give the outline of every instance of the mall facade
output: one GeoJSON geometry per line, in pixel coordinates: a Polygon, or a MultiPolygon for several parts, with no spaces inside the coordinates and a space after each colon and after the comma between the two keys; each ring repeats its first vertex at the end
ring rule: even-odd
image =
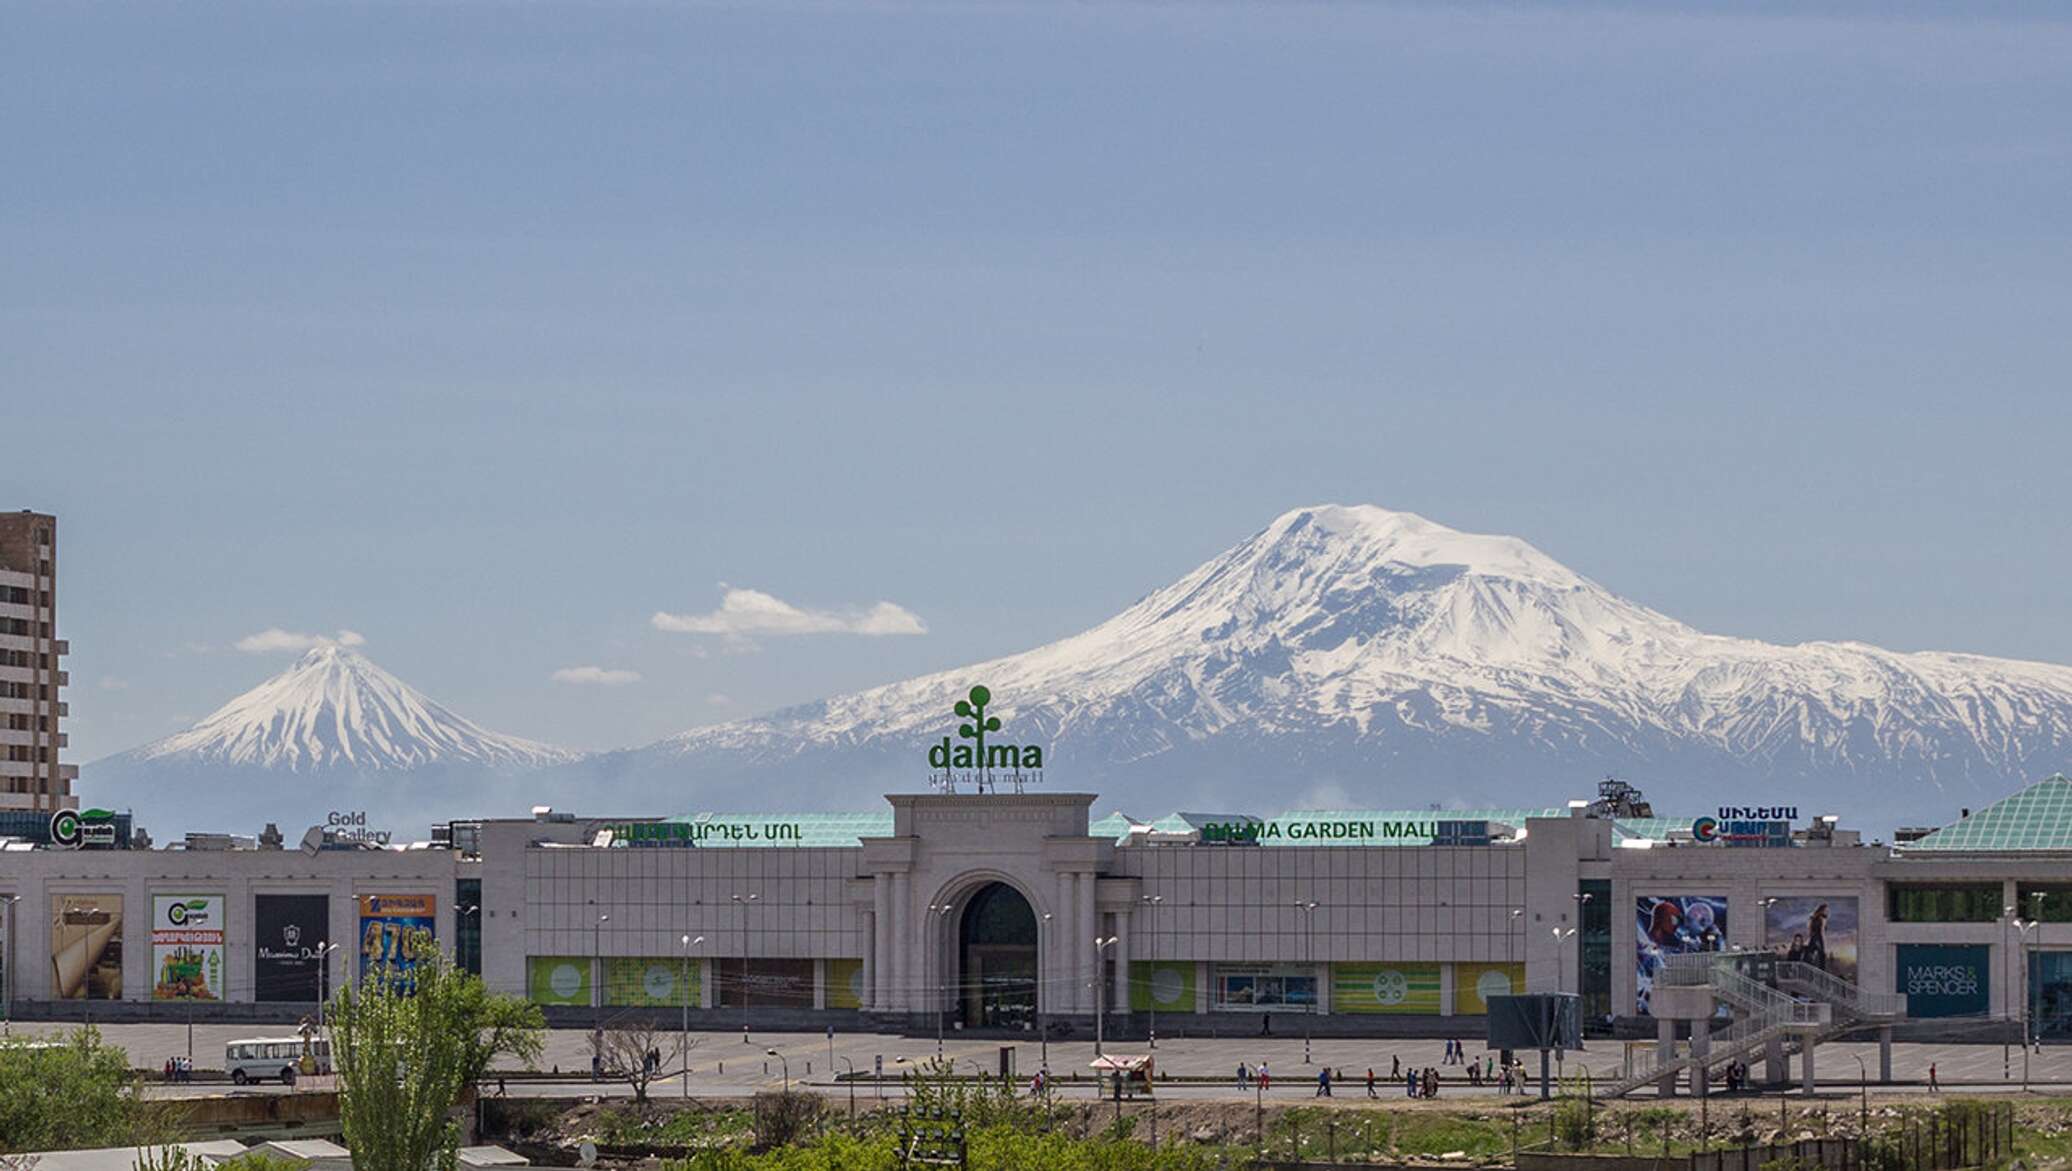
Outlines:
{"type": "Polygon", "coordinates": [[[1661,818],[1622,786],[1563,806],[1529,809],[1298,812],[1269,817],[1185,813],[1150,822],[1094,814],[1096,796],[1076,793],[895,794],[875,813],[714,815],[627,821],[542,809],[531,818],[452,823],[427,843],[392,846],[346,817],[293,847],[279,839],[195,838],[175,848],[126,849],[113,829],[68,823],[59,842],[18,841],[0,850],[0,996],[14,1016],[295,1016],[336,984],[383,965],[404,969],[430,944],[502,990],[541,1002],[558,1023],[588,1025],[629,1009],[691,1010],[694,1026],[997,1031],[1086,1030],[1099,1012],[1113,1033],[1438,1032],[1475,1036],[1488,997],[1518,991],[1579,992],[1587,1019],[1644,1028],[1655,973],[1679,952],[1747,950],[1798,959],[1868,991],[1905,993],[1910,1022],[2031,1022],[2042,1036],[2072,1035],[2072,781],[2055,776],[1942,828],[1869,844],[1836,819],[1787,808],[1723,808],[1661,818]]]}

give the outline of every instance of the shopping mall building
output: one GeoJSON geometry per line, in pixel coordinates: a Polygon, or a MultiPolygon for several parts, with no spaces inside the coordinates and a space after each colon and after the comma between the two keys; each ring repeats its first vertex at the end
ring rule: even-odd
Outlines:
{"type": "Polygon", "coordinates": [[[1742,949],[1786,954],[1868,990],[1905,993],[1910,1021],[2018,1021],[2026,1010],[2041,1034],[2072,1035],[2072,782],[2057,776],[1938,829],[1871,844],[1836,819],[1787,808],[1726,808],[1661,818],[1622,785],[1558,808],[1299,812],[1272,816],[1178,814],[1152,822],[1095,814],[1092,794],[895,794],[880,811],[851,814],[712,814],[627,822],[541,809],[533,818],[452,823],[427,843],[390,846],[350,820],[301,840],[194,838],[173,848],[126,849],[126,827],[78,819],[0,848],[5,1005],[15,1016],[289,1016],[377,962],[408,964],[428,938],[497,988],[543,1002],[558,1021],[586,1024],[629,1008],[689,1009],[702,1027],[816,1027],[997,1030],[1087,1029],[1098,1010],[1114,1030],[1248,1034],[1300,1026],[1320,1032],[1476,1032],[1488,997],[1515,990],[1580,992],[1587,1019],[1642,1026],[1655,974],[1677,952],[1742,949]]]}

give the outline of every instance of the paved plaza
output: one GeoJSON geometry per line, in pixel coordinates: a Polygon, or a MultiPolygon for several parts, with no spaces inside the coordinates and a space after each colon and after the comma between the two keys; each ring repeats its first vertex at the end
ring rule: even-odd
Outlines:
{"type": "MultiPolygon", "coordinates": [[[[1362,1084],[1368,1067],[1384,1078],[1395,1060],[1406,1068],[1439,1067],[1447,1079],[1441,1095],[1494,1094],[1494,1089],[1466,1085],[1461,1067],[1442,1065],[1443,1041],[1415,1039],[1280,1038],[1162,1040],[1152,1052],[1143,1041],[1110,1043],[1109,1053],[1155,1053],[1162,1076],[1209,1080],[1209,1084],[1162,1087],[1160,1093],[1201,1098],[1253,1096],[1235,1085],[1237,1063],[1269,1067],[1273,1098],[1313,1095],[1318,1067],[1328,1063],[1345,1081],[1337,1092],[1365,1096],[1362,1084]]],[[[892,1095],[901,1072],[937,1056],[935,1038],[871,1033],[752,1033],[691,1032],[689,1093],[703,1097],[736,1095],[782,1084],[787,1071],[794,1083],[829,1084],[834,1073],[882,1068],[892,1095]]],[[[1895,1044],[1894,1089],[1923,1090],[1931,1063],[1945,1088],[1996,1091],[2020,1088],[2025,1057],[2018,1046],[1895,1044]]],[[[124,1048],[136,1066],[155,1070],[168,1057],[190,1054],[200,1070],[220,1069],[226,1041],[287,1031],[281,1028],[219,1025],[116,1024],[101,1028],[106,1041],[124,1048]]],[[[616,1091],[589,1082],[590,1034],[580,1030],[550,1030],[539,1069],[550,1077],[506,1083],[508,1093],[550,1096],[616,1091]]],[[[997,1074],[1001,1046],[1012,1047],[1018,1079],[1027,1080],[1047,1055],[1040,1042],[950,1037],[941,1050],[965,1074],[997,1074]]],[[[1856,1090],[1863,1069],[1876,1079],[1876,1044],[1835,1042],[1818,1047],[1815,1069],[1823,1092],[1856,1090]]],[[[2029,1085],[2058,1092],[2072,1090],[2072,1046],[2046,1046],[2028,1055],[2029,1085]]],[[[1587,1070],[1596,1080],[1610,1080],[1622,1065],[1624,1042],[1595,1041],[1581,1054],[1569,1054],[1558,1071],[1572,1078],[1587,1070]]],[[[1091,1041],[1076,1040],[1048,1045],[1049,1068],[1069,1086],[1074,1070],[1084,1079],[1094,1054],[1091,1041]]],[[[49,1035],[70,1026],[16,1023],[15,1035],[49,1035]]],[[[675,1068],[678,1034],[671,1032],[657,1036],[668,1066],[675,1068]]],[[[654,1093],[680,1094],[686,1087],[674,1074],[656,1085],[654,1093]]],[[[1476,1038],[1462,1037],[1471,1054],[1481,1056],[1476,1038]]],[[[877,1093],[867,1081],[858,1093],[877,1093]]]]}

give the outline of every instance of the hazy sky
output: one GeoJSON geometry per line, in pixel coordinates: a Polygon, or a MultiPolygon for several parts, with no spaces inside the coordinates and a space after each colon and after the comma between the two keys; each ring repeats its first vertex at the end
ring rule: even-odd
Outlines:
{"type": "Polygon", "coordinates": [[[83,5],[0,6],[0,505],[61,513],[62,633],[72,639],[72,760],[85,761],[168,732],[285,665],[290,652],[234,649],[255,632],[357,632],[376,661],[488,726],[586,748],[639,743],[697,724],[1031,646],[1087,626],[1302,503],[1371,501],[1470,529],[1516,533],[1614,589],[1708,630],[1787,641],[1829,637],[2072,662],[2067,452],[2072,433],[2072,28],[2063,5],[306,3],[83,5]]]}

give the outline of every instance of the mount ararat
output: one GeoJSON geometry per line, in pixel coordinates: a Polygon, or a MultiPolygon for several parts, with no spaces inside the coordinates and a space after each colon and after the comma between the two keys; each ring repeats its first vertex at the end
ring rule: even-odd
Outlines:
{"type": "Polygon", "coordinates": [[[956,730],[952,707],[976,683],[990,688],[1004,738],[1043,745],[1047,787],[1101,792],[1103,807],[1156,815],[1174,808],[1252,810],[1559,804],[1610,772],[1640,784],[1665,812],[1760,802],[1842,812],[1871,829],[1909,821],[1940,823],[2072,760],[2072,667],[1949,653],[1897,653],[1849,641],[1784,646],[1705,633],[1608,591],[1517,538],[1463,533],[1407,513],[1363,506],[1291,510],[1241,543],[1090,630],[1027,652],[684,733],[639,749],[580,757],[482,730],[423,700],[436,721],[388,721],[377,739],[363,726],[370,704],[341,696],[263,701],[264,684],[190,731],[86,768],[84,787],[109,774],[295,772],[333,773],[414,790],[419,775],[481,772],[472,812],[513,814],[542,799],[595,811],[671,813],[697,809],[870,809],[883,791],[919,788],[928,772],[927,749],[956,730]],[[283,746],[340,720],[373,755],[292,753],[283,746]]]}

